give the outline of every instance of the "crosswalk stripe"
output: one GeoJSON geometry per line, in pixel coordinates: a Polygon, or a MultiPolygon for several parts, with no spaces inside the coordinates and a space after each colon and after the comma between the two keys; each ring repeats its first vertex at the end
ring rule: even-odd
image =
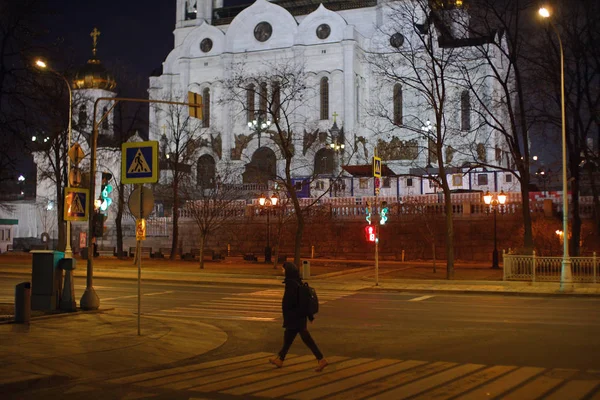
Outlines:
{"type": "Polygon", "coordinates": [[[466,375],[484,367],[483,365],[473,364],[463,364],[428,377],[416,381],[411,383],[378,395],[377,399],[385,399],[396,400],[405,399],[431,389],[435,387],[466,375]]]}
{"type": "MultiPolygon", "coordinates": [[[[345,379],[338,380],[332,383],[302,392],[291,397],[295,399],[310,399],[323,396],[350,389],[368,382],[379,380],[380,378],[398,373],[424,363],[419,361],[414,361],[404,361],[371,371],[357,376],[353,376],[345,379]]],[[[348,396],[349,398],[353,396],[348,396]]]]}
{"type": "Polygon", "coordinates": [[[550,395],[545,398],[547,400],[551,400],[574,399],[582,398],[589,393],[600,384],[600,381],[596,380],[573,380],[568,382],[563,386],[562,386],[550,395]]]}
{"type": "Polygon", "coordinates": [[[498,396],[505,392],[507,387],[512,388],[517,386],[533,377],[538,375],[544,371],[544,368],[530,367],[521,367],[483,386],[478,387],[477,389],[462,396],[457,398],[461,400],[476,400],[484,398],[493,398],[498,396]]]}
{"type": "MultiPolygon", "coordinates": [[[[523,386],[508,394],[503,396],[503,400],[510,400],[529,399],[538,398],[550,391],[564,382],[564,379],[543,375],[527,383],[523,386]]],[[[569,378],[573,377],[577,372],[575,369],[565,373],[562,378],[565,378],[567,374],[569,378]]]]}
{"type": "Polygon", "coordinates": [[[510,399],[541,398],[553,400],[597,399],[600,395],[600,376],[594,372],[565,369],[548,369],[536,367],[498,366],[390,359],[352,358],[340,356],[328,356],[330,364],[321,374],[313,371],[317,364],[313,355],[289,355],[281,369],[269,364],[268,359],[273,353],[259,352],[235,357],[149,372],[106,381],[113,384],[133,384],[141,390],[186,390],[191,396],[193,392],[215,393],[246,398],[250,396],[303,400],[316,399],[392,399],[431,400],[495,398],[510,399]]]}
{"type": "MultiPolygon", "coordinates": [[[[290,384],[296,382],[312,377],[315,375],[313,368],[304,370],[289,374],[278,376],[248,385],[236,388],[236,393],[249,394],[256,396],[264,395],[266,397],[268,396],[263,393],[269,393],[269,390],[274,390],[273,388],[277,386],[290,384]]],[[[373,361],[373,359],[363,358],[358,358],[356,359],[349,359],[341,360],[338,362],[332,362],[327,368],[331,370],[335,369],[337,370],[350,367],[361,364],[366,362],[373,361]]],[[[327,369],[322,372],[326,373],[327,369]]]]}
{"type": "MultiPolygon", "coordinates": [[[[493,366],[490,367],[449,383],[444,384],[443,386],[420,395],[410,400],[437,400],[448,399],[463,393],[517,368],[513,366],[493,366]]],[[[522,397],[519,399],[528,398],[535,398],[533,397],[522,397]]]]}
{"type": "Polygon", "coordinates": [[[254,359],[267,357],[271,355],[271,353],[261,352],[223,359],[179,367],[172,368],[167,370],[162,370],[139,374],[126,377],[108,380],[109,383],[122,384],[128,384],[164,376],[167,373],[176,374],[194,371],[241,362],[254,359]]]}
{"type": "MultiPolygon", "coordinates": [[[[280,377],[292,373],[314,368],[316,364],[314,357],[310,356],[311,361],[307,363],[292,365],[286,360],[282,369],[274,368],[272,370],[260,373],[249,375],[242,378],[236,379],[235,387],[227,390],[223,390],[223,393],[234,395],[244,395],[257,390],[252,386],[255,382],[259,382],[267,379],[280,377]]],[[[333,356],[328,358],[329,363],[334,364],[348,359],[348,357],[333,356]]]]}
{"type": "MultiPolygon", "coordinates": [[[[177,307],[170,309],[165,309],[145,314],[155,316],[173,316],[178,314],[215,319],[238,320],[271,322],[282,318],[281,311],[281,301],[283,294],[283,289],[268,289],[247,293],[240,293],[222,298],[208,301],[198,304],[193,304],[182,307],[177,307]]],[[[343,291],[319,291],[319,300],[321,304],[354,294],[357,292],[343,291]]],[[[120,298],[134,297],[136,296],[125,296],[120,298]]]]}
{"type": "Polygon", "coordinates": [[[360,374],[362,370],[364,372],[397,362],[399,360],[394,360],[384,359],[380,360],[368,359],[357,359],[348,361],[348,365],[352,361],[357,361],[357,365],[347,367],[342,369],[332,368],[324,374],[315,377],[314,371],[309,371],[310,375],[304,377],[304,379],[284,386],[280,386],[275,388],[257,393],[253,393],[254,396],[274,398],[275,397],[280,397],[292,394],[307,388],[322,384],[329,383],[334,380],[360,374]]]}

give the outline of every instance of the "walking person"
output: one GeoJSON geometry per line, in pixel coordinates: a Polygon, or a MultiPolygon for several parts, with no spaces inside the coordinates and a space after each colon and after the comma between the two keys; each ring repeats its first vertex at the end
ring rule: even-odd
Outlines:
{"type": "Polygon", "coordinates": [[[292,262],[284,262],[283,267],[285,274],[285,280],[282,282],[286,285],[282,301],[283,323],[283,327],[285,328],[283,345],[277,356],[268,361],[281,369],[286,356],[295,338],[299,334],[302,340],[305,344],[312,352],[316,358],[318,363],[315,371],[320,372],[329,364],[314,341],[307,328],[307,318],[312,322],[314,319],[314,315],[307,315],[300,309],[299,294],[299,289],[302,284],[298,268],[292,262]]]}

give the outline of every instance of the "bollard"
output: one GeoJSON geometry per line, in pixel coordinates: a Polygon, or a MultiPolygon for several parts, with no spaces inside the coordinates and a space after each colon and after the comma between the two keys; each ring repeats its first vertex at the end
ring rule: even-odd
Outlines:
{"type": "Polygon", "coordinates": [[[76,259],[70,258],[72,259],[63,259],[59,261],[59,266],[64,272],[64,281],[63,290],[59,306],[61,310],[68,311],[76,311],[76,306],[74,288],[73,274],[73,270],[76,269],[76,259]]]}
{"type": "Polygon", "coordinates": [[[23,282],[16,285],[15,290],[15,300],[14,304],[15,310],[15,323],[30,323],[31,309],[31,282],[23,282]]]}
{"type": "Polygon", "coordinates": [[[405,260],[405,251],[403,248],[402,253],[401,259],[403,263],[405,260]]]}
{"type": "Polygon", "coordinates": [[[314,255],[315,253],[314,249],[314,245],[312,245],[311,248],[311,259],[314,259],[314,255]]]}
{"type": "Polygon", "coordinates": [[[303,260],[302,263],[302,279],[306,279],[310,277],[310,261],[306,260],[303,260]]]}

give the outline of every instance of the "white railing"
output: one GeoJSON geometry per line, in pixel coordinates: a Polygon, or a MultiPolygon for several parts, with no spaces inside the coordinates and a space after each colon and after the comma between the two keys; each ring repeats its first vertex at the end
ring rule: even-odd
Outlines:
{"type": "MultiPolygon", "coordinates": [[[[504,280],[522,280],[536,282],[559,282],[561,277],[562,261],[563,257],[541,257],[536,255],[534,250],[533,255],[519,255],[503,253],[503,258],[504,280]]],[[[596,283],[600,280],[598,260],[595,251],[592,257],[570,257],[573,282],[584,283],[596,283]]]]}

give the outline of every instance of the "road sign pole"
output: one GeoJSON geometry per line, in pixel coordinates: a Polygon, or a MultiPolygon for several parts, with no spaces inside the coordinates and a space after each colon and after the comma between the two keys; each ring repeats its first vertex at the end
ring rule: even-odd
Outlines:
{"type": "MultiPolygon", "coordinates": [[[[138,319],[137,324],[138,332],[138,336],[141,336],[141,275],[141,250],[142,246],[141,239],[137,239],[137,255],[138,261],[137,259],[138,269],[138,319]]],[[[139,209],[140,217],[142,217],[143,209],[143,184],[138,184],[139,194],[139,209]]]]}

